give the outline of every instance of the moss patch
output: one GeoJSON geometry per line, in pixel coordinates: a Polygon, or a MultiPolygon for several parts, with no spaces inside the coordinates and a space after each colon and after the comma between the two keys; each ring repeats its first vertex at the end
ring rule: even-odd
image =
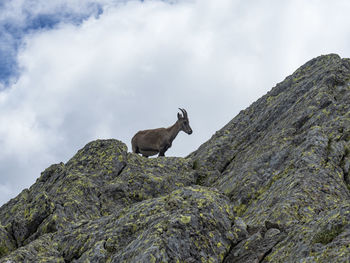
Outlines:
{"type": "Polygon", "coordinates": [[[312,241],[313,244],[318,243],[322,243],[320,244],[326,245],[331,242],[341,233],[342,233],[344,228],[343,225],[335,225],[330,229],[324,230],[316,234],[312,241]]]}
{"type": "Polygon", "coordinates": [[[8,254],[8,252],[9,252],[7,247],[0,245],[0,258],[8,254]]]}

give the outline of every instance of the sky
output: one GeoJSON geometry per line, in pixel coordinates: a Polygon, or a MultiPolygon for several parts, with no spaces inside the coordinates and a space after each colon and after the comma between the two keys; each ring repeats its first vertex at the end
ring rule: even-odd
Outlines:
{"type": "Polygon", "coordinates": [[[245,1],[241,0],[162,0],[98,0],[3,0],[0,4],[0,206],[34,183],[44,169],[54,163],[67,162],[79,149],[92,140],[114,138],[123,141],[131,149],[130,140],[137,131],[146,129],[171,126],[177,119],[178,108],[186,108],[194,134],[180,133],[165,156],[185,156],[194,151],[235,116],[310,59],[323,54],[336,53],[343,57],[350,57],[350,2],[346,0],[327,1],[317,0],[264,0],[245,1]]]}

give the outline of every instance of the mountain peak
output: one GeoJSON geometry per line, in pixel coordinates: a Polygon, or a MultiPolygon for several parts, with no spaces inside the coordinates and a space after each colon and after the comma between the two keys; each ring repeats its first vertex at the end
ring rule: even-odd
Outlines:
{"type": "Polygon", "coordinates": [[[118,140],[98,140],[89,143],[66,163],[52,165],[43,172],[34,185],[0,208],[0,262],[36,262],[41,261],[74,262],[221,262],[314,262],[347,261],[350,256],[347,237],[350,233],[350,176],[350,59],[341,59],[336,53],[317,57],[306,63],[245,110],[241,112],[195,151],[185,158],[165,157],[147,159],[127,151],[126,145],[118,140]]]}

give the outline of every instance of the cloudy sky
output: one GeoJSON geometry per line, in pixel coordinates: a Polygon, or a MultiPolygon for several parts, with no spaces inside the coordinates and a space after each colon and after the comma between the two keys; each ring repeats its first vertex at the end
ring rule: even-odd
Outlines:
{"type": "Polygon", "coordinates": [[[181,132],[166,155],[171,156],[185,156],[196,149],[241,110],[248,106],[308,60],[321,54],[336,53],[343,57],[350,57],[350,1],[292,0],[288,1],[272,0],[197,0],[150,1],[122,0],[5,0],[0,3],[0,205],[17,195],[20,191],[34,183],[44,169],[54,163],[65,162],[89,141],[100,138],[116,138],[126,143],[130,149],[130,140],[138,130],[171,126],[175,121],[179,106],[187,109],[194,133],[190,136],[181,132]]]}

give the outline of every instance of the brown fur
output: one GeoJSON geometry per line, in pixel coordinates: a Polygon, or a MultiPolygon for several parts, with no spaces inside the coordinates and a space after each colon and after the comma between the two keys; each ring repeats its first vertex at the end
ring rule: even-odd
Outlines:
{"type": "Polygon", "coordinates": [[[140,153],[146,157],[154,155],[159,153],[159,156],[164,156],[164,153],[172,146],[172,142],[181,130],[189,134],[193,133],[189,123],[186,110],[180,109],[183,113],[183,117],[178,113],[178,119],[175,124],[167,128],[160,128],[140,131],[135,134],[131,141],[132,147],[132,151],[135,153],[140,153]]]}

